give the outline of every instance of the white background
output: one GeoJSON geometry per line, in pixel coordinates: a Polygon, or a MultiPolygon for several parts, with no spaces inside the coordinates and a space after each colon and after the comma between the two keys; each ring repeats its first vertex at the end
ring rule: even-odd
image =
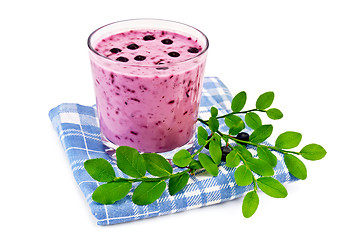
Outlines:
{"type": "Polygon", "coordinates": [[[361,171],[360,136],[362,132],[360,121],[362,65],[362,2],[346,0],[260,1],[199,1],[195,0],[163,1],[159,0],[77,1],[29,1],[16,0],[0,2],[0,65],[1,143],[0,234],[2,239],[34,238],[39,239],[69,238],[96,239],[136,239],[156,237],[160,239],[226,239],[231,238],[248,239],[326,239],[330,238],[361,239],[361,171]],[[274,91],[276,95],[274,105],[284,112],[283,120],[272,121],[275,131],[273,136],[288,130],[301,132],[303,136],[301,146],[314,142],[323,145],[328,153],[322,161],[304,161],[308,169],[308,179],[287,185],[289,196],[284,199],[273,199],[260,192],[260,205],[255,215],[249,219],[243,219],[241,209],[242,199],[171,215],[104,227],[99,227],[74,179],[66,156],[47,115],[49,110],[61,103],[70,102],[91,105],[95,103],[86,43],[88,35],[95,29],[105,24],[119,20],[144,17],[161,18],[183,22],[199,28],[209,37],[210,43],[206,76],[217,76],[222,79],[234,95],[243,90],[248,93],[248,108],[252,107],[257,97],[265,91],[274,91]]]}

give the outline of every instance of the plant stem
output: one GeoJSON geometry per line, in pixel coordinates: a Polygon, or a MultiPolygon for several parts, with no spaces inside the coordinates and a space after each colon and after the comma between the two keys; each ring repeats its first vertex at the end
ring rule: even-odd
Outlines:
{"type": "MultiPolygon", "coordinates": [[[[232,136],[228,135],[227,136],[235,142],[238,143],[242,143],[252,145],[257,147],[258,146],[263,146],[268,148],[285,154],[288,153],[299,155],[302,153],[293,151],[286,150],[272,146],[265,145],[254,143],[253,142],[240,140],[232,136]]],[[[260,111],[265,112],[265,110],[253,109],[251,110],[246,111],[242,112],[238,112],[241,113],[255,111],[260,111]]],[[[208,122],[202,119],[198,118],[198,121],[208,126],[208,122]]],[[[224,134],[219,131],[216,132],[222,137],[226,135],[227,134],[224,134]]],[[[218,117],[216,118],[224,117],[230,115],[235,114],[237,113],[232,113],[218,117]]]]}
{"type": "Polygon", "coordinates": [[[165,180],[175,176],[181,175],[188,172],[190,170],[189,169],[173,174],[167,175],[167,176],[151,178],[147,177],[137,178],[125,178],[117,177],[111,182],[120,182],[125,181],[133,183],[136,182],[156,182],[165,180]]]}
{"type": "Polygon", "coordinates": [[[258,109],[251,109],[249,110],[237,112],[233,112],[220,116],[216,117],[216,119],[224,118],[231,115],[240,114],[244,114],[250,112],[258,111],[259,112],[266,112],[266,110],[258,109]]]}
{"type": "Polygon", "coordinates": [[[205,144],[198,149],[192,156],[191,154],[191,158],[193,158],[202,151],[203,148],[211,141],[213,141],[211,140],[215,137],[211,137],[210,139],[206,140],[205,144]]]}
{"type": "MultiPolygon", "coordinates": [[[[231,115],[240,114],[245,114],[245,113],[258,111],[259,112],[266,112],[266,110],[258,109],[251,109],[249,110],[237,112],[232,112],[224,115],[218,116],[217,115],[216,119],[224,118],[231,115]]],[[[197,120],[207,125],[208,125],[208,120],[204,120],[199,118],[197,120]]]]}
{"type": "Polygon", "coordinates": [[[208,125],[207,121],[204,120],[200,118],[197,118],[197,121],[199,121],[204,124],[208,126],[208,125]]]}
{"type": "Polygon", "coordinates": [[[228,137],[234,141],[234,142],[239,143],[249,144],[255,146],[261,146],[266,147],[273,150],[278,151],[285,154],[285,153],[289,153],[298,155],[302,154],[299,152],[291,151],[282,149],[277,147],[271,146],[260,144],[254,143],[247,141],[240,140],[234,137],[230,136],[228,137]]]}

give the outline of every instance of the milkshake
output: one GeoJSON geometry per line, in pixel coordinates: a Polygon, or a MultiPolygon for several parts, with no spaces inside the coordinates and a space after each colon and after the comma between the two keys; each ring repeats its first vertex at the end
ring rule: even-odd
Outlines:
{"type": "Polygon", "coordinates": [[[119,22],[107,25],[95,31],[89,38],[90,58],[95,90],[97,110],[103,143],[108,146],[130,146],[141,152],[156,152],[160,153],[179,148],[190,143],[194,136],[201,94],[208,42],[206,37],[196,29],[182,24],[168,21],[149,19],[139,19],[119,22]]]}

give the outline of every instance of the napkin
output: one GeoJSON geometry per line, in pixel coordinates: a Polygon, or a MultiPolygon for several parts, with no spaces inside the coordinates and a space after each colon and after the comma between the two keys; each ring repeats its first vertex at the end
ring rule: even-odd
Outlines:
{"type": "MultiPolygon", "coordinates": [[[[218,176],[213,177],[204,170],[198,171],[191,176],[185,188],[173,196],[169,195],[167,188],[160,198],[151,204],[142,206],[136,205],[131,201],[132,194],[138,183],[134,183],[130,193],[124,198],[111,205],[100,204],[92,200],[92,193],[101,184],[90,177],[84,167],[84,161],[93,158],[103,158],[109,161],[115,169],[117,176],[124,176],[122,172],[117,168],[116,163],[105,151],[105,147],[101,141],[100,130],[95,106],[85,106],[74,103],[64,103],[50,110],[49,116],[67,156],[76,182],[82,191],[92,213],[97,220],[97,225],[108,225],[164,215],[202,207],[219,203],[244,196],[247,192],[253,189],[253,185],[240,187],[235,183],[234,174],[235,168],[227,168],[224,162],[220,163],[218,176]]],[[[230,110],[232,95],[228,89],[218,77],[205,77],[199,111],[199,117],[207,120],[210,116],[209,110],[213,106],[219,110],[219,114],[227,114],[230,110]]],[[[274,177],[284,184],[299,180],[289,173],[283,159],[283,154],[273,151],[278,160],[274,177]]],[[[223,132],[227,132],[228,128],[221,119],[219,128],[223,132]]],[[[257,155],[256,148],[252,146],[246,146],[255,158],[257,155]]],[[[200,147],[196,141],[191,150],[194,152],[200,147]]],[[[183,170],[174,165],[174,172],[183,170]]],[[[252,130],[247,127],[244,131],[250,134],[252,130]]],[[[203,152],[207,154],[208,150],[204,149],[203,152]]],[[[267,141],[263,144],[270,145],[267,141]]],[[[202,124],[198,122],[198,127],[202,124]]]]}

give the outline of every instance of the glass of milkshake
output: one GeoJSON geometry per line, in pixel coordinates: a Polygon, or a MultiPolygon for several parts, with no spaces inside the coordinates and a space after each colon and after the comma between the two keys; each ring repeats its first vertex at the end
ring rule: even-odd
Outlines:
{"type": "Polygon", "coordinates": [[[141,152],[151,152],[164,153],[177,149],[191,147],[195,137],[195,129],[203,84],[203,78],[208,47],[208,39],[204,34],[195,28],[181,23],[171,21],[155,19],[136,19],[116,22],[104,26],[94,31],[88,38],[88,43],[96,100],[97,112],[99,119],[102,140],[111,156],[118,146],[130,146],[141,152]]]}

